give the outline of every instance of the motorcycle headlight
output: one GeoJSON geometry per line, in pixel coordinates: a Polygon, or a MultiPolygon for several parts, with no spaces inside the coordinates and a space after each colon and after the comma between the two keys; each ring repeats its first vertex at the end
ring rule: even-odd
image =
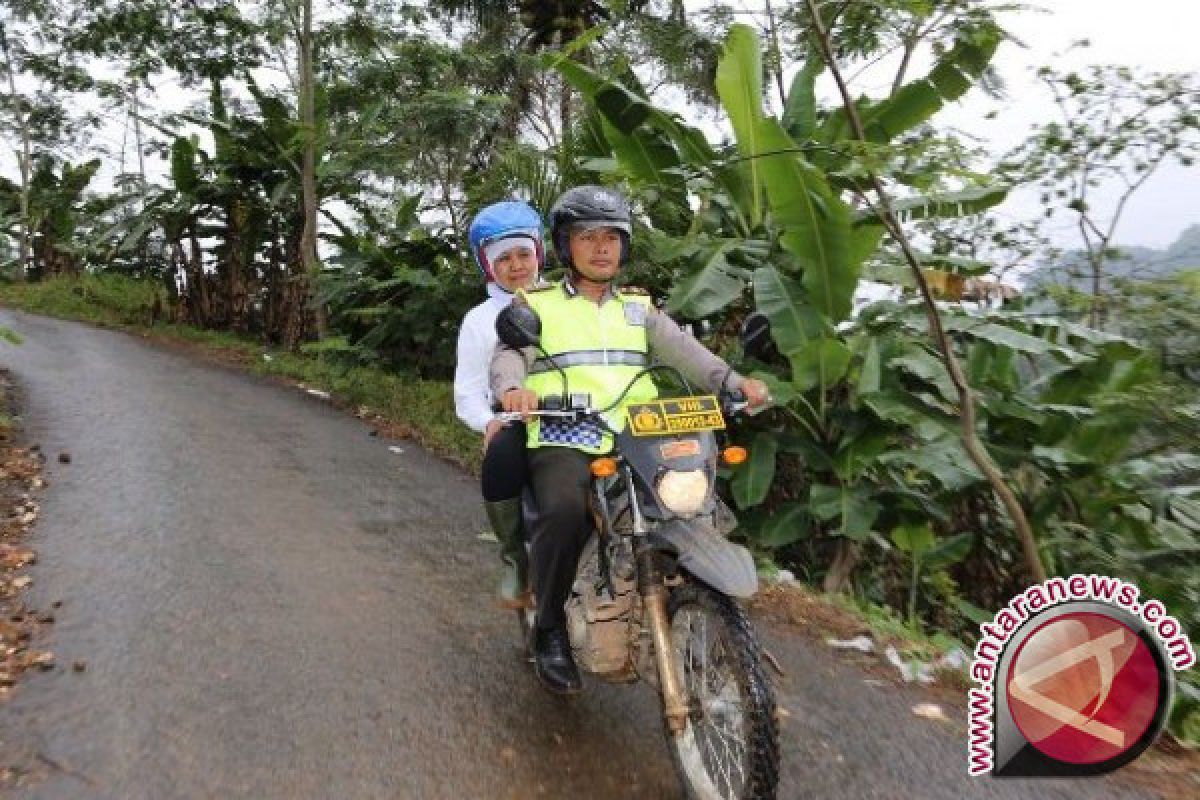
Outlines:
{"type": "Polygon", "coordinates": [[[657,479],[656,488],[659,499],[668,510],[681,516],[692,515],[701,511],[707,498],[709,486],[708,477],[702,469],[691,471],[666,471],[657,479]]]}

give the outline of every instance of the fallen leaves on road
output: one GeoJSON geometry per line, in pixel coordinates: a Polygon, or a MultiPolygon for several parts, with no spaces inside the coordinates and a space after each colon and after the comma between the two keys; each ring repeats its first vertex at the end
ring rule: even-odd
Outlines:
{"type": "Polygon", "coordinates": [[[8,696],[20,675],[28,669],[50,670],[56,665],[53,653],[32,649],[30,643],[39,627],[52,623],[54,618],[50,613],[42,614],[26,606],[21,594],[34,580],[22,571],[36,561],[36,552],[19,542],[39,517],[40,508],[32,493],[45,486],[41,473],[44,456],[37,447],[19,448],[0,440],[0,701],[8,696]]]}

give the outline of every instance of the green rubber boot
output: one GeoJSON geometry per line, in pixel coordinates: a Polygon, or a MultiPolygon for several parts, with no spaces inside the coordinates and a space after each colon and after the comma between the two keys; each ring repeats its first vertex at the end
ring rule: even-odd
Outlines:
{"type": "Polygon", "coordinates": [[[497,604],[504,608],[518,609],[526,607],[529,601],[529,594],[527,586],[528,558],[523,539],[521,504],[520,498],[483,503],[490,524],[500,544],[500,553],[505,565],[501,574],[497,604]]]}

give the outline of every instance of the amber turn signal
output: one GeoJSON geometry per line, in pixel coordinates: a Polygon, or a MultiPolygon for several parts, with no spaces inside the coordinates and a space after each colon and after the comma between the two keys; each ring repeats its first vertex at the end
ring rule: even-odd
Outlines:
{"type": "Polygon", "coordinates": [[[598,478],[607,478],[617,473],[617,461],[612,458],[604,457],[595,459],[591,462],[590,467],[591,474],[598,478]]]}
{"type": "Polygon", "coordinates": [[[731,446],[724,449],[722,453],[722,460],[729,465],[738,465],[744,463],[748,457],[748,452],[746,448],[739,446],[731,446]]]}

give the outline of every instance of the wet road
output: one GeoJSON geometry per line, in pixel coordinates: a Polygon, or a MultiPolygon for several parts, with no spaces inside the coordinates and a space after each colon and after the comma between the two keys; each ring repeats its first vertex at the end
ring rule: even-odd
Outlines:
{"type": "MultiPolygon", "coordinates": [[[[648,688],[596,685],[570,702],[543,694],[517,654],[513,619],[489,606],[494,547],[475,538],[484,527],[474,480],[405,441],[398,455],[356,420],[301,392],[148,345],[134,337],[2,310],[0,320],[26,338],[23,347],[0,346],[0,363],[10,368],[25,394],[24,437],[49,455],[41,516],[29,543],[40,552],[29,603],[42,610],[61,600],[56,623],[38,645],[56,653],[59,668],[26,677],[0,712],[0,766],[18,766],[41,776],[14,796],[46,798],[674,798],[679,794],[663,742],[655,697],[648,688]]],[[[802,637],[768,627],[763,637],[788,672],[779,682],[780,703],[792,712],[783,727],[783,798],[1087,798],[1144,796],[1107,782],[1030,784],[967,779],[962,726],[916,719],[910,710],[919,695],[865,684],[863,674],[802,637]]]]}

